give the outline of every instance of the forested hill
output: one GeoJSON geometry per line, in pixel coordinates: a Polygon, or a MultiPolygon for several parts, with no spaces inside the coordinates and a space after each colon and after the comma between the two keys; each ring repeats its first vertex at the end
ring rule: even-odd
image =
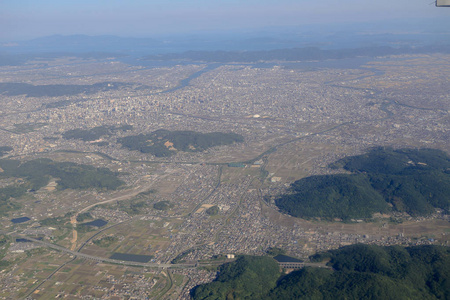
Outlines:
{"type": "Polygon", "coordinates": [[[230,299],[261,299],[265,300],[274,299],[420,299],[450,299],[450,248],[435,246],[418,246],[405,248],[397,246],[385,247],[365,245],[354,245],[316,255],[312,259],[316,261],[330,260],[328,264],[333,269],[315,268],[305,268],[283,276],[277,270],[263,270],[262,264],[267,264],[266,268],[273,265],[270,258],[256,258],[250,257],[240,258],[235,262],[222,266],[216,280],[211,283],[198,286],[192,290],[191,294],[195,300],[230,299]]]}
{"type": "Polygon", "coordinates": [[[85,141],[94,141],[100,139],[101,137],[114,135],[116,132],[132,130],[134,126],[126,124],[125,125],[115,126],[111,126],[105,125],[92,128],[88,129],[82,129],[80,128],[69,130],[63,133],[63,139],[79,139],[85,141]]]}
{"type": "Polygon", "coordinates": [[[277,262],[273,259],[269,257],[245,256],[241,256],[234,262],[221,265],[217,277],[214,282],[198,286],[193,289],[192,293],[194,300],[203,299],[260,299],[268,293],[273,288],[275,288],[277,280],[281,274],[277,262]]]}
{"type": "Polygon", "coordinates": [[[24,162],[11,159],[0,159],[0,179],[17,178],[21,179],[10,185],[0,188],[0,215],[12,210],[20,208],[16,202],[11,200],[11,198],[18,198],[23,196],[29,191],[36,191],[48,184],[53,177],[56,180],[58,189],[84,189],[95,188],[101,190],[114,190],[123,185],[125,183],[118,178],[118,174],[106,168],[96,168],[92,166],[73,163],[71,162],[56,162],[49,159],[36,159],[24,162]]]}
{"type": "Polygon", "coordinates": [[[0,157],[4,156],[4,155],[13,150],[14,149],[8,146],[0,146],[0,157]]]}
{"type": "Polygon", "coordinates": [[[118,142],[130,150],[137,150],[143,153],[150,153],[158,157],[167,157],[173,155],[178,151],[189,152],[200,152],[215,146],[228,145],[234,143],[243,142],[243,136],[233,133],[225,133],[219,132],[203,133],[191,131],[172,131],[161,129],[147,134],[142,134],[134,136],[129,136],[118,139],[118,142]]]}
{"type": "Polygon", "coordinates": [[[348,157],[334,163],[331,167],[336,168],[342,168],[353,173],[321,176],[313,176],[301,179],[293,183],[288,194],[280,196],[275,202],[280,209],[294,216],[303,218],[348,219],[370,218],[376,212],[384,213],[389,211],[404,212],[414,216],[421,216],[433,213],[436,208],[449,212],[450,200],[450,158],[444,151],[430,149],[403,149],[395,150],[388,148],[376,148],[363,155],[348,157]]]}

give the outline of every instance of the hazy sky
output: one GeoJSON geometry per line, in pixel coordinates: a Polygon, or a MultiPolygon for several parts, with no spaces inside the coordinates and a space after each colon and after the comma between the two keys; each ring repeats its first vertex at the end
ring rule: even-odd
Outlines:
{"type": "Polygon", "coordinates": [[[87,34],[92,35],[109,34],[139,37],[170,33],[181,33],[202,30],[246,30],[264,27],[279,26],[300,26],[306,24],[366,22],[368,21],[383,22],[396,19],[421,22],[426,21],[442,23],[443,27],[450,28],[450,8],[436,8],[431,0],[379,0],[375,1],[361,0],[215,0],[56,0],[0,0],[0,40],[18,40],[56,34],[87,34]]]}

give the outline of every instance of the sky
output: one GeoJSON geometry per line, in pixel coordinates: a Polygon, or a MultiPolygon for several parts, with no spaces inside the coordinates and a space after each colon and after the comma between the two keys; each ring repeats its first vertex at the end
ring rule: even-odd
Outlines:
{"type": "Polygon", "coordinates": [[[15,41],[57,34],[66,35],[78,34],[99,35],[113,35],[135,37],[148,37],[167,34],[180,34],[199,31],[236,31],[255,30],[261,28],[287,26],[304,26],[308,24],[345,24],[365,22],[379,23],[395,21],[406,22],[429,22],[447,29],[450,28],[450,8],[436,8],[431,0],[380,0],[374,1],[360,0],[201,0],[42,0],[0,0],[0,41],[15,41]]]}

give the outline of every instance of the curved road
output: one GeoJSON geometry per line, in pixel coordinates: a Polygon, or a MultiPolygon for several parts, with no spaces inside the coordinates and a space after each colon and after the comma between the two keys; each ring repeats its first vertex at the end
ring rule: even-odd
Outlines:
{"type": "Polygon", "coordinates": [[[154,268],[192,268],[196,266],[193,264],[169,264],[147,263],[143,263],[119,260],[107,258],[99,257],[71,250],[61,246],[44,241],[33,238],[26,235],[12,232],[8,233],[4,231],[0,231],[0,234],[3,234],[23,238],[42,245],[59,251],[64,252],[79,258],[83,258],[101,262],[131,266],[145,267],[154,268]]]}

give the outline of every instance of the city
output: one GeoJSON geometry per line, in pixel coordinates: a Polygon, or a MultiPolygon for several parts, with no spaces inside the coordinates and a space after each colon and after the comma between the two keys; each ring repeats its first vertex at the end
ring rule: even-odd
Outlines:
{"type": "MultiPolygon", "coordinates": [[[[428,217],[415,217],[404,214],[374,215],[371,220],[336,221],[299,219],[282,213],[272,200],[286,192],[293,181],[309,176],[341,173],[346,171],[329,168],[330,164],[343,157],[361,154],[374,147],[449,149],[449,54],[404,55],[368,59],[357,67],[307,69],[295,64],[268,62],[269,66],[260,67],[256,64],[191,64],[162,67],[128,65],[115,58],[101,59],[66,58],[32,62],[24,66],[1,66],[0,145],[13,148],[2,159],[26,161],[41,158],[106,168],[114,172],[124,184],[115,190],[97,189],[58,189],[58,178],[51,178],[48,185],[14,200],[22,209],[10,211],[0,222],[1,235],[14,241],[1,249],[9,265],[0,272],[1,299],[23,298],[40,299],[63,297],[123,299],[188,299],[191,288],[215,279],[215,265],[227,261],[226,254],[265,255],[269,249],[276,247],[295,257],[305,260],[314,253],[357,243],[381,245],[449,245],[449,216],[438,210],[428,217]],[[125,148],[118,140],[123,137],[150,133],[158,130],[235,133],[243,137],[243,142],[211,147],[202,152],[174,151],[172,156],[162,157],[125,148]],[[113,132],[93,141],[64,138],[64,133],[76,129],[88,130],[100,126],[118,126],[131,125],[131,130],[113,132]],[[148,262],[119,261],[110,258],[115,253],[147,256],[148,262]],[[105,220],[107,226],[81,226],[77,218],[87,212],[89,220],[105,220]],[[26,94],[15,91],[12,82],[31,84],[26,94]],[[217,215],[209,215],[205,211],[214,205],[220,209],[217,215]],[[160,202],[168,203],[168,209],[159,209],[154,205],[160,202]],[[61,93],[55,96],[47,85],[61,89],[61,93]],[[22,223],[14,223],[10,220],[23,217],[30,219],[22,223]],[[101,242],[105,237],[111,237],[111,243],[101,242]]],[[[0,186],[5,187],[22,179],[0,177],[0,186]]]]}

